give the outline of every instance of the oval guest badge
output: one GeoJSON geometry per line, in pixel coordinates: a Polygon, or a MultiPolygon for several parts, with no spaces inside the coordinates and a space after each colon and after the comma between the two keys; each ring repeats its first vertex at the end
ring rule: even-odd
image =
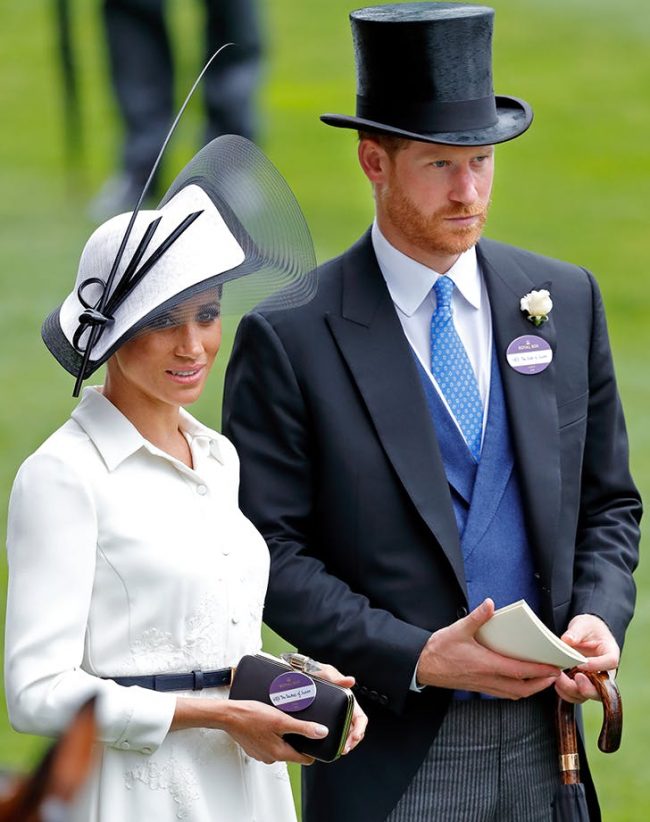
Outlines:
{"type": "Polygon", "coordinates": [[[272,703],[276,708],[289,713],[297,712],[308,708],[314,701],[316,697],[316,684],[312,678],[298,671],[289,671],[276,677],[269,687],[269,695],[272,703]]]}
{"type": "Polygon", "coordinates": [[[548,342],[539,336],[533,335],[525,335],[517,338],[511,342],[506,351],[507,362],[514,370],[522,374],[536,374],[545,370],[553,359],[553,353],[548,342]]]}

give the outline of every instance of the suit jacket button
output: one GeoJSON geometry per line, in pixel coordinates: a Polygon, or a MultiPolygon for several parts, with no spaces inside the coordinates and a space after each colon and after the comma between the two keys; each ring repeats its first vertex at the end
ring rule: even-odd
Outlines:
{"type": "Polygon", "coordinates": [[[462,619],[468,615],[468,611],[466,607],[464,606],[459,606],[457,609],[457,615],[458,619],[462,619]]]}
{"type": "Polygon", "coordinates": [[[379,694],[375,690],[371,690],[368,696],[371,700],[376,701],[379,699],[379,694]]]}
{"type": "Polygon", "coordinates": [[[362,685],[359,687],[360,692],[365,695],[368,693],[368,689],[366,686],[362,685]]]}
{"type": "Polygon", "coordinates": [[[387,695],[383,694],[382,693],[379,697],[379,703],[383,706],[387,705],[388,703],[388,699],[387,695]]]}

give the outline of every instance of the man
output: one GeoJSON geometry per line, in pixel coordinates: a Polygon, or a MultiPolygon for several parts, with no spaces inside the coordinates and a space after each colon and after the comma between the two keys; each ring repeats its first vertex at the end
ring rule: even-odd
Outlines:
{"type": "MultiPolygon", "coordinates": [[[[377,216],[371,230],[343,255],[321,267],[316,299],[299,310],[251,313],[240,326],[227,378],[223,426],[241,453],[241,506],[265,535],[273,558],[265,621],[305,653],[328,659],[357,677],[357,694],[370,718],[366,739],[357,752],[331,765],[305,769],[304,818],[309,822],[548,820],[558,781],[557,750],[551,719],[555,692],[576,703],[597,697],[584,674],[571,679],[554,667],[508,659],[480,646],[474,636],[497,607],[524,598],[550,628],[588,657],[589,670],[614,670],[634,604],[640,501],[628,470],[627,438],[615,382],[600,293],[591,275],[581,268],[480,238],[493,179],[494,145],[522,134],[533,120],[529,105],[515,98],[493,96],[491,73],[491,8],[427,2],[363,9],[351,15],[357,64],[357,116],[325,115],[329,125],[360,129],[359,161],[373,188],[377,216]]],[[[583,766],[593,819],[600,818],[593,787],[583,766]]]]}
{"type": "MultiPolygon", "coordinates": [[[[174,79],[172,45],[166,20],[166,3],[162,0],[102,0],[103,27],[107,42],[111,83],[125,133],[122,148],[121,167],[117,174],[109,178],[90,205],[90,217],[102,222],[115,214],[134,208],[150,173],[173,119],[174,107],[174,79]]],[[[202,83],[207,123],[204,136],[205,144],[221,134],[238,134],[252,139],[257,130],[255,97],[261,71],[262,35],[256,0],[203,0],[205,59],[226,43],[232,43],[210,67],[202,83]]]]}

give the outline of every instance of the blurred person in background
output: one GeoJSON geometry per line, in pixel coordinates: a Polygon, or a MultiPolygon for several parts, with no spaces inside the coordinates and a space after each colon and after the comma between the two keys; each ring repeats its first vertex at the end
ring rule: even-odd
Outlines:
{"type": "MultiPolygon", "coordinates": [[[[171,41],[165,17],[166,0],[103,0],[102,9],[112,87],[124,130],[124,136],[119,169],[106,183],[90,204],[90,216],[98,222],[134,207],[159,151],[172,119],[174,108],[174,77],[171,41]]],[[[253,140],[257,135],[256,94],[260,77],[263,47],[257,0],[203,0],[205,23],[203,39],[207,58],[225,43],[232,43],[210,67],[203,81],[204,104],[206,117],[204,143],[221,134],[237,134],[253,140]]]]}
{"type": "MultiPolygon", "coordinates": [[[[560,781],[553,717],[556,693],[576,704],[598,695],[583,672],[572,679],[556,667],[511,659],[484,648],[474,636],[497,608],[524,599],[552,631],[587,657],[586,671],[615,670],[634,606],[641,503],[630,473],[625,423],[617,390],[600,289],[584,268],[481,238],[490,203],[496,145],[523,135],[533,119],[530,106],[518,98],[493,94],[491,62],[493,10],[485,6],[424,2],[369,7],[351,13],[357,71],[357,116],[323,115],[326,124],[359,131],[358,160],[374,191],[375,222],[354,246],[319,268],[319,292],[309,304],[292,310],[252,312],[241,321],[226,377],[223,425],[241,456],[241,506],[268,541],[272,563],[264,620],[279,634],[313,656],[327,658],[356,677],[358,696],[369,717],[368,736],[357,754],[326,768],[303,769],[303,818],[308,822],[469,822],[550,822],[560,781]]],[[[592,822],[600,817],[595,792],[583,759],[592,822]]]]}

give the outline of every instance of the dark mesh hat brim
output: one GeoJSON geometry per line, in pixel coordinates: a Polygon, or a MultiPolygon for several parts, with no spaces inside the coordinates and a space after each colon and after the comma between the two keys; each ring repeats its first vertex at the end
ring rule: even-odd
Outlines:
{"type": "Polygon", "coordinates": [[[496,144],[508,141],[524,133],[532,123],[533,115],[532,109],[525,101],[512,97],[496,96],[496,100],[498,120],[496,124],[484,128],[463,130],[451,132],[436,132],[422,133],[359,117],[334,114],[324,114],[320,118],[325,124],[335,127],[383,133],[417,141],[453,145],[479,146],[496,144]]]}
{"type": "Polygon", "coordinates": [[[211,198],[232,233],[244,251],[247,259],[242,265],[224,274],[221,281],[229,284],[224,292],[224,308],[228,313],[241,314],[263,301],[265,308],[285,308],[305,303],[314,295],[316,288],[316,260],[308,227],[296,199],[285,180],[255,144],[236,136],[228,135],[218,138],[201,150],[177,177],[161,202],[160,208],[186,185],[197,184],[211,198]],[[217,142],[219,151],[212,149],[217,142]]]}

